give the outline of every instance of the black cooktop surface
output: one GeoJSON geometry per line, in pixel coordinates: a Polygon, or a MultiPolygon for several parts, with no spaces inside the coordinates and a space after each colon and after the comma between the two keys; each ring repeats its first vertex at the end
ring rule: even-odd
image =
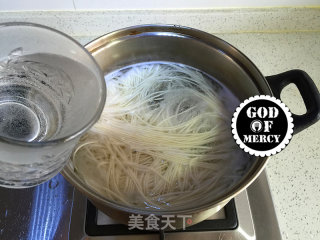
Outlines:
{"type": "MultiPolygon", "coordinates": [[[[98,225],[98,209],[89,201],[87,201],[87,207],[85,227],[85,231],[88,236],[108,236],[121,235],[144,234],[159,234],[159,231],[151,231],[135,229],[129,230],[127,225],[119,224],[98,225]]],[[[184,232],[222,231],[231,230],[236,229],[238,225],[238,221],[235,204],[233,198],[224,208],[225,214],[225,218],[221,219],[213,219],[205,220],[199,223],[185,228],[185,230],[176,230],[164,231],[167,232],[184,232]]]]}

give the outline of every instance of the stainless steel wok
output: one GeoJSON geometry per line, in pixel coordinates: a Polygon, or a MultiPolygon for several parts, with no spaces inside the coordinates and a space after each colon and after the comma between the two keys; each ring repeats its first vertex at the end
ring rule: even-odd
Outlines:
{"type": "MultiPolygon", "coordinates": [[[[241,52],[226,42],[210,34],[194,29],[173,25],[143,25],[122,29],[102,36],[93,41],[86,46],[87,50],[91,52],[104,73],[109,72],[134,63],[149,61],[169,61],[182,63],[199,69],[217,79],[230,89],[241,101],[251,96],[261,94],[274,96],[280,98],[281,90],[290,83],[296,84],[303,98],[307,110],[306,114],[299,116],[293,115],[295,126],[294,130],[295,134],[306,128],[317,121],[320,116],[320,99],[318,90],[308,75],[300,70],[294,70],[268,77],[264,77],[254,64],[241,52]]],[[[268,162],[268,157],[259,157],[240,181],[231,189],[225,192],[223,196],[212,200],[208,199],[208,203],[201,205],[195,204],[193,208],[177,211],[172,210],[159,212],[130,208],[108,200],[91,189],[74,173],[71,160],[62,172],[66,179],[85,195],[102,211],[113,218],[127,224],[129,215],[134,214],[148,215],[152,213],[156,215],[172,215],[176,216],[179,214],[192,215],[193,224],[204,220],[219,210],[238,194],[250,185],[260,174],[268,162]]],[[[176,218],[175,227],[180,228],[184,225],[181,219],[176,218]]]]}

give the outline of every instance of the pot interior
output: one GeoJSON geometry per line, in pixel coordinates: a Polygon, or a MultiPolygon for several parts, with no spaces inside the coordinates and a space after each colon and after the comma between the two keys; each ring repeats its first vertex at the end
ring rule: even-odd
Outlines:
{"type": "MultiPolygon", "coordinates": [[[[138,63],[154,61],[161,61],[181,63],[198,69],[210,75],[228,88],[241,101],[251,96],[259,94],[272,94],[263,76],[250,60],[244,56],[241,52],[222,40],[211,35],[197,30],[186,28],[171,26],[141,26],[121,30],[101,37],[88,44],[86,47],[93,55],[103,72],[106,74],[126,66],[138,63]]],[[[247,173],[242,177],[241,181],[229,190],[222,196],[214,200],[208,198],[208,204],[201,206],[197,206],[192,210],[194,211],[207,209],[231,198],[244,189],[259,175],[266,163],[266,158],[251,158],[247,173]]],[[[112,207],[119,208],[116,203],[110,202],[87,188],[81,180],[72,170],[72,162],[64,169],[64,174],[70,182],[81,190],[92,199],[101,204],[106,204],[112,207]]],[[[123,207],[120,208],[129,212],[134,212],[134,210],[123,207]]]]}
{"type": "Polygon", "coordinates": [[[259,94],[271,94],[270,90],[263,76],[250,60],[232,46],[222,40],[204,32],[188,28],[174,27],[141,26],[141,27],[128,28],[112,34],[108,34],[88,44],[86,47],[92,54],[100,66],[103,72],[107,73],[132,64],[151,61],[165,61],[181,63],[194,67],[208,74],[222,83],[230,89],[241,101],[251,96],[259,94]]]}

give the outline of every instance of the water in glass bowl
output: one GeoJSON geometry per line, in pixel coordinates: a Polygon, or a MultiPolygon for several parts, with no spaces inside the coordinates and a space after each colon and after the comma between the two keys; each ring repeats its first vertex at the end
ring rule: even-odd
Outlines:
{"type": "Polygon", "coordinates": [[[9,55],[9,57],[0,62],[0,136],[16,140],[24,141],[28,142],[55,139],[62,131],[66,116],[66,112],[71,110],[73,100],[75,94],[74,81],[78,81],[83,82],[94,77],[92,72],[77,61],[62,56],[45,53],[41,53],[26,55],[21,55],[22,50],[18,49],[9,55]]]}

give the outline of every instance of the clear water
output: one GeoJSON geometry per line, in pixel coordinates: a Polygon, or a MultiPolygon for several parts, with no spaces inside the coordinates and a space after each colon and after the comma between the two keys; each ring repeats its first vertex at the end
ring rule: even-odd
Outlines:
{"type": "Polygon", "coordinates": [[[220,96],[220,99],[226,108],[230,113],[233,113],[238,106],[240,102],[236,95],[231,92],[224,84],[215,78],[208,74],[196,68],[183,64],[174,62],[162,61],[151,61],[149,62],[145,62],[129,65],[116,70],[105,75],[105,79],[107,83],[107,86],[110,87],[110,82],[114,79],[116,79],[130,71],[132,69],[137,67],[141,67],[145,65],[154,65],[161,64],[168,65],[173,64],[178,65],[182,67],[188,68],[194,71],[199,72],[206,78],[209,88],[209,86],[213,88],[216,93],[220,96]]]}
{"type": "Polygon", "coordinates": [[[32,141],[37,138],[40,134],[40,130],[41,128],[39,119],[35,113],[31,109],[20,103],[12,101],[3,101],[0,105],[0,127],[2,135],[6,137],[26,141],[32,141]]]}
{"type": "MultiPolygon", "coordinates": [[[[195,203],[199,206],[206,203],[212,202],[227,190],[236,184],[249,166],[248,156],[238,148],[232,138],[231,129],[231,118],[234,110],[239,104],[239,100],[229,89],[216,79],[197,69],[182,64],[167,62],[160,62],[156,61],[136,64],[127,66],[110,73],[105,76],[107,84],[108,95],[106,106],[115,104],[123,103],[124,95],[118,94],[120,91],[119,85],[114,83],[127,80],[126,75],[131,73],[134,68],[142,68],[146,65],[159,65],[163,64],[168,65],[176,64],[192,70],[202,74],[207,83],[207,88],[213,88],[215,95],[224,104],[216,106],[229,110],[225,113],[230,120],[225,120],[224,125],[225,132],[221,133],[221,137],[217,135],[217,142],[209,142],[210,146],[222,146],[222,142],[226,144],[230,150],[223,147],[217,151],[229,156],[222,155],[221,159],[217,158],[212,160],[217,168],[207,169],[198,167],[196,162],[194,165],[180,165],[181,171],[173,172],[177,175],[168,177],[171,173],[167,169],[174,169],[175,165],[164,157],[163,159],[155,158],[154,161],[168,162],[168,167],[156,168],[163,177],[168,179],[169,184],[165,185],[164,181],[156,176],[153,179],[154,183],[148,177],[147,173],[137,171],[136,177],[138,184],[141,184],[141,190],[135,187],[137,183],[133,182],[133,178],[120,168],[116,164],[112,166],[113,171],[118,173],[112,177],[108,176],[107,169],[110,165],[106,169],[104,164],[108,164],[108,157],[104,163],[100,154],[95,162],[90,157],[86,157],[85,151],[83,156],[79,155],[75,160],[76,172],[86,181],[90,188],[94,189],[108,199],[122,205],[144,209],[152,209],[152,211],[161,211],[164,209],[173,209],[177,210],[195,207],[195,203]],[[189,183],[193,188],[181,190],[180,185],[183,185],[182,178],[184,183],[189,183]],[[210,188],[205,188],[199,187],[210,182],[210,188]],[[108,186],[110,191],[116,194],[112,195],[102,186],[108,186]],[[131,188],[126,187],[128,182],[134,187],[131,188]],[[205,178],[198,178],[193,176],[203,176],[209,176],[205,178]],[[190,192],[196,192],[197,196],[192,196],[190,192]],[[149,184],[150,189],[143,189],[149,184]],[[97,164],[97,161],[102,161],[103,164],[97,164]],[[217,177],[223,172],[223,177],[217,177]],[[124,198],[127,202],[120,202],[124,198]],[[217,178],[218,184],[213,180],[217,178]],[[145,182],[150,180],[151,184],[145,182]],[[163,189],[157,187],[162,185],[163,189]],[[107,182],[112,179],[111,183],[107,182]],[[230,133],[226,131],[230,129],[230,133]],[[121,196],[118,198],[114,196],[121,196]]],[[[178,112],[177,123],[172,118],[170,123],[179,125],[182,122],[186,122],[198,115],[200,111],[207,109],[207,104],[195,97],[185,92],[185,94],[172,95],[172,94],[157,96],[156,100],[152,99],[148,102],[152,111],[163,108],[173,116],[178,112]],[[185,115],[180,113],[193,108],[192,111],[185,112],[185,115]]],[[[168,89],[167,85],[178,86],[174,85],[170,81],[166,81],[167,86],[163,83],[158,85],[154,84],[152,90],[157,91],[162,91],[168,89]]],[[[182,152],[191,155],[193,150],[180,149],[176,145],[174,149],[168,149],[168,157],[171,150],[179,154],[182,152]]],[[[126,139],[127,135],[119,133],[119,142],[126,144],[130,143],[126,139]]],[[[137,142],[138,151],[132,143],[132,150],[141,152],[148,155],[148,152],[143,152],[147,147],[144,149],[137,142]]],[[[128,131],[128,140],[133,135],[138,135],[144,131],[140,128],[136,132],[128,131]]],[[[202,119],[204,127],[209,125],[209,129],[205,128],[204,132],[210,130],[214,125],[203,122],[211,119],[202,119]]],[[[159,165],[148,162],[141,163],[141,166],[150,167],[154,167],[159,165]]],[[[201,92],[206,88],[195,84],[191,86],[201,92]]],[[[195,149],[195,154],[211,154],[210,150],[201,152],[195,149]]],[[[130,94],[129,88],[126,88],[126,93],[130,94]]],[[[132,111],[130,114],[134,115],[136,111],[132,111]]],[[[160,145],[153,145],[157,147],[164,147],[160,145]]],[[[124,161],[124,167],[131,167],[130,165],[126,166],[124,161]]],[[[204,145],[201,147],[206,147],[209,145],[204,145]]],[[[135,170],[131,175],[135,175],[135,170]]],[[[138,84],[132,84],[136,87],[138,84]]],[[[114,152],[108,152],[110,155],[114,152]]],[[[159,156],[163,156],[160,152],[159,156]]]]}
{"type": "Polygon", "coordinates": [[[89,70],[85,71],[78,71],[84,66],[79,63],[68,58],[52,54],[43,53],[28,55],[24,55],[21,48],[15,50],[5,59],[0,62],[0,136],[17,140],[30,142],[33,141],[41,141],[51,139],[58,135],[61,130],[71,101],[74,95],[74,90],[73,81],[70,76],[76,76],[80,74],[83,77],[93,78],[89,70]]]}

